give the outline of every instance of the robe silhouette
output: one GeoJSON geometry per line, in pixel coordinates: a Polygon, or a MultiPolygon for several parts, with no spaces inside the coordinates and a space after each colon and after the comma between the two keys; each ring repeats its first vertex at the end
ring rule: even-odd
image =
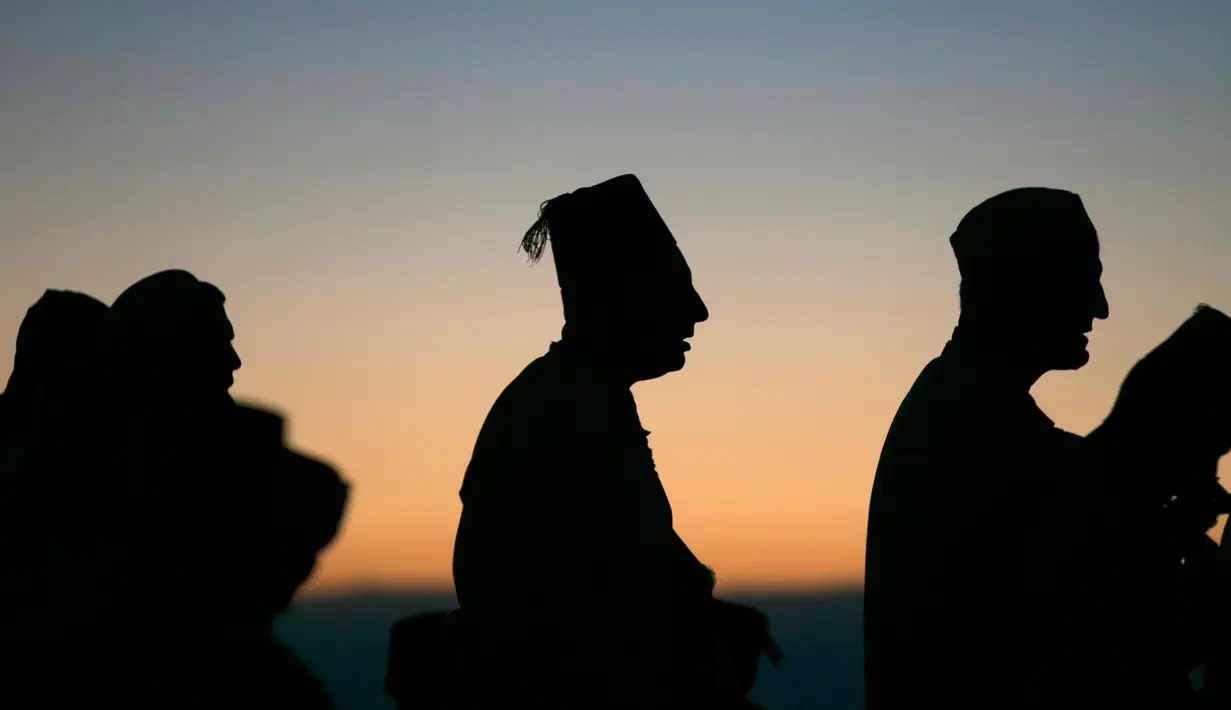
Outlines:
{"type": "Polygon", "coordinates": [[[514,699],[520,690],[538,702],[561,700],[600,707],[664,695],[672,686],[676,641],[684,634],[674,622],[707,607],[713,588],[712,572],[692,555],[674,533],[671,508],[657,474],[631,393],[561,342],[523,371],[497,400],[480,433],[461,491],[463,509],[455,549],[455,582],[461,607],[480,630],[480,663],[487,677],[500,677],[514,699]]]}
{"type": "Polygon", "coordinates": [[[1039,585],[1023,563],[1044,534],[1043,500],[1059,495],[1093,463],[1080,437],[1058,429],[1028,395],[1012,389],[996,367],[953,341],[919,375],[892,422],[878,465],[869,514],[865,595],[865,656],[869,710],[905,707],[1044,707],[1047,703],[1031,704],[1026,697],[1037,677],[1054,675],[1059,669],[1048,660],[1067,643],[1053,622],[1055,600],[1030,594],[1039,585]]]}

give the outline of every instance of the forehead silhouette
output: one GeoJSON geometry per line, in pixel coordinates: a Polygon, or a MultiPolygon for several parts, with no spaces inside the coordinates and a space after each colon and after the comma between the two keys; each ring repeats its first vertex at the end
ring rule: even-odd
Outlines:
{"type": "Polygon", "coordinates": [[[1038,262],[1072,249],[1087,247],[1096,232],[1080,197],[1075,193],[1061,189],[1041,187],[1023,187],[1004,192],[987,199],[969,211],[960,222],[950,241],[964,277],[971,268],[986,264],[1007,267],[1020,262],[1038,262]]]}

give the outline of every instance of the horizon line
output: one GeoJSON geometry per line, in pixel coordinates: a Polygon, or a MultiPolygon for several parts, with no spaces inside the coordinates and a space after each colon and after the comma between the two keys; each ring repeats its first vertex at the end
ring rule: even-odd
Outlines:
{"type": "MultiPolygon", "coordinates": [[[[455,596],[453,585],[374,582],[332,585],[327,587],[308,589],[297,595],[294,601],[324,601],[369,596],[455,596]]],[[[862,584],[787,585],[741,585],[722,589],[720,596],[759,596],[792,597],[835,595],[862,593],[862,584]]]]}

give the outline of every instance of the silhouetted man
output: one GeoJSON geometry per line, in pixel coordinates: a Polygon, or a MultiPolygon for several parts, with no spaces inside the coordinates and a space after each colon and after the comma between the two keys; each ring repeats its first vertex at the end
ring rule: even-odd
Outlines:
{"type": "Polygon", "coordinates": [[[77,292],[48,290],[28,311],[19,328],[16,343],[13,369],[4,392],[0,394],[0,446],[33,444],[36,436],[46,434],[42,441],[56,448],[63,443],[60,428],[82,418],[81,406],[92,402],[100,375],[98,337],[108,312],[106,305],[90,296],[77,292]]]}
{"type": "Polygon", "coordinates": [[[884,443],[872,493],[867,536],[864,621],[866,707],[870,710],[929,707],[960,708],[1064,707],[1072,698],[1060,692],[1080,676],[1066,652],[1067,599],[1050,587],[1063,535],[1047,529],[1049,512],[1064,490],[1098,486],[1083,479],[1096,474],[1080,437],[1057,429],[1030,396],[1031,387],[1046,371],[1078,369],[1088,363],[1087,337],[1094,320],[1108,317],[1096,231],[1076,193],[1044,188],[1019,188],[992,197],[968,212],[950,239],[961,272],[960,321],[942,354],[924,368],[897,412],[884,443]]]}
{"type": "Polygon", "coordinates": [[[748,676],[719,670],[723,656],[714,649],[725,641],[714,622],[713,575],[674,534],[671,508],[655,467],[630,386],[682,369],[695,325],[708,319],[707,308],[692,284],[690,269],[666,225],[635,176],[626,175],[546,201],[522,245],[533,260],[540,258],[550,236],[566,321],[561,340],[523,370],[495,402],[480,432],[461,490],[463,509],[454,552],[454,583],[471,636],[464,657],[468,688],[481,689],[476,707],[603,708],[710,708],[738,706],[748,676]]]}
{"type": "Polygon", "coordinates": [[[235,404],[228,391],[241,362],[232,344],[234,332],[226,313],[222,291],[185,271],[169,270],[146,277],[126,289],[112,304],[111,360],[117,403],[123,408],[128,448],[134,455],[132,478],[135,496],[146,502],[141,506],[145,551],[154,556],[147,568],[155,576],[142,584],[146,608],[179,607],[188,591],[211,600],[211,607],[236,603],[235,581],[209,571],[210,565],[230,562],[219,543],[237,523],[217,516],[231,509],[233,500],[244,495],[244,481],[229,459],[233,444],[235,404]],[[226,585],[225,601],[218,598],[222,590],[202,588],[201,576],[211,585],[226,585]]]}
{"type": "Polygon", "coordinates": [[[138,549],[127,588],[131,622],[145,646],[152,679],[145,690],[182,694],[192,686],[198,701],[264,704],[281,707],[332,707],[326,692],[294,656],[272,637],[271,623],[310,572],[316,551],[336,532],[337,518],[306,527],[295,505],[318,504],[309,517],[314,519],[323,496],[326,513],[340,516],[346,490],[330,467],[287,452],[283,442],[283,419],[276,414],[236,405],[228,392],[241,362],[232,344],[234,336],[222,292],[185,271],[171,270],[149,276],[127,289],[112,305],[112,365],[124,411],[134,505],[134,546],[138,549]],[[324,494],[305,498],[287,476],[309,476],[310,489],[324,494]]]}
{"type": "Polygon", "coordinates": [[[46,662],[51,657],[59,658],[73,641],[70,636],[96,619],[102,580],[110,565],[103,542],[110,532],[107,502],[111,489],[106,478],[99,423],[103,410],[99,397],[98,335],[108,312],[106,304],[80,292],[48,290],[29,310],[18,331],[13,370],[0,401],[0,546],[3,550],[3,582],[0,586],[0,636],[15,660],[46,662]]]}

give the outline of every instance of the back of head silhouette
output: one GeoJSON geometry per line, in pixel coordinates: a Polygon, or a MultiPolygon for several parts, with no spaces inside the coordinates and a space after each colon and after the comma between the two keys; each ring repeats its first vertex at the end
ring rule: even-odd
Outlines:
{"type": "Polygon", "coordinates": [[[682,368],[695,325],[708,319],[708,310],[692,283],[692,273],[673,236],[637,178],[629,173],[555,198],[542,204],[538,221],[524,235],[522,247],[534,262],[540,259],[550,238],[565,314],[565,340],[582,341],[601,352],[615,366],[627,372],[631,381],[652,379],[682,368]]]}
{"type": "Polygon", "coordinates": [[[37,302],[30,307],[18,330],[13,367],[6,390],[12,394],[20,394],[30,389],[47,387],[71,389],[81,386],[90,377],[97,353],[98,338],[108,313],[108,306],[87,294],[70,291],[47,290],[37,302]]]}
{"type": "Polygon", "coordinates": [[[166,401],[226,400],[235,372],[242,364],[233,346],[234,332],[225,310],[225,296],[218,288],[182,270],[167,270],[142,279],[123,292],[111,306],[116,327],[114,352],[121,377],[144,397],[152,397],[166,401]]]}
{"type": "Polygon", "coordinates": [[[1109,308],[1100,280],[1102,271],[1097,232],[1077,194],[1053,188],[1024,187],[997,194],[975,207],[962,219],[950,240],[961,274],[961,328],[1021,359],[1025,365],[1038,371],[1077,369],[1088,363],[1087,336],[1095,320],[1108,318],[1109,308]]]}

